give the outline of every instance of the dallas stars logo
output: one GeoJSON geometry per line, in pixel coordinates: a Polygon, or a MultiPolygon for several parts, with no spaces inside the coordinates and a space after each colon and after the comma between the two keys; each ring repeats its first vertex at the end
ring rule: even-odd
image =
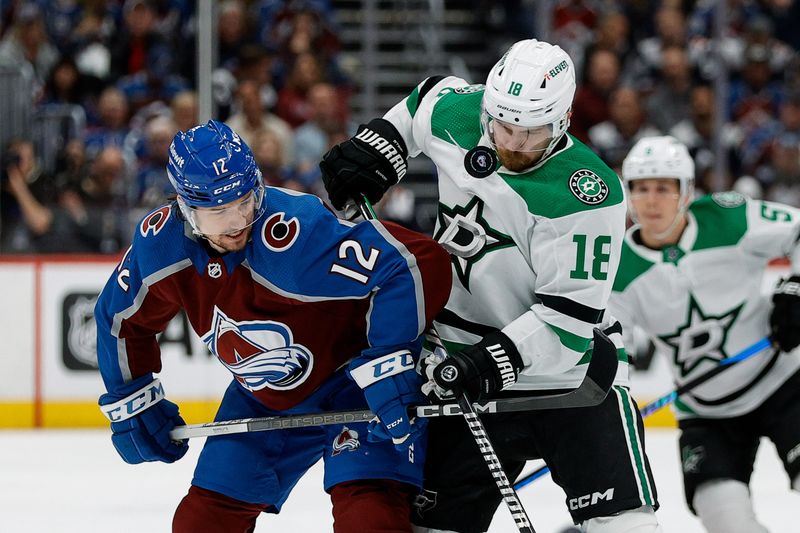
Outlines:
{"type": "Polygon", "coordinates": [[[482,215],[484,202],[475,196],[466,206],[456,206],[452,209],[440,203],[438,213],[438,223],[439,227],[434,237],[450,254],[458,278],[464,287],[469,291],[469,277],[473,265],[489,252],[514,245],[513,240],[508,236],[490,227],[482,215]]]}
{"type": "Polygon", "coordinates": [[[603,180],[593,172],[587,169],[581,169],[572,174],[569,181],[569,186],[572,193],[582,202],[589,205],[596,205],[602,203],[607,197],[609,193],[609,189],[603,180]]]}
{"type": "Polygon", "coordinates": [[[686,376],[704,360],[718,363],[729,356],[724,348],[730,328],[736,320],[744,304],[742,304],[726,313],[714,316],[705,314],[699,306],[694,297],[690,294],[688,311],[685,323],[678,328],[676,332],[670,335],[658,336],[662,341],[672,347],[674,365],[680,368],[681,375],[686,376]]]}

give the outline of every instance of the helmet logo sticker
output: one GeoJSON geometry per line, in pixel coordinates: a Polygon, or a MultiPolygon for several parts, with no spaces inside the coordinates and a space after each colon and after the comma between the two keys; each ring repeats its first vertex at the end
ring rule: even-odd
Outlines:
{"type": "Polygon", "coordinates": [[[549,70],[545,76],[545,79],[552,79],[560,73],[568,69],[568,64],[566,60],[562,60],[558,65],[556,65],[553,69],[549,70]]]}
{"type": "Polygon", "coordinates": [[[609,191],[607,186],[599,176],[590,170],[586,169],[580,169],[572,174],[569,180],[569,187],[572,193],[582,202],[589,205],[596,205],[601,203],[608,197],[609,191]]]}
{"type": "Polygon", "coordinates": [[[464,165],[468,173],[475,178],[484,178],[494,173],[497,167],[497,157],[494,151],[487,147],[483,146],[477,146],[467,152],[464,159],[464,165]]]}
{"type": "Polygon", "coordinates": [[[294,243],[299,235],[300,225],[298,220],[294,217],[288,220],[284,220],[285,213],[279,212],[273,214],[265,221],[262,232],[262,241],[267,248],[275,252],[281,252],[289,249],[294,243]]]}

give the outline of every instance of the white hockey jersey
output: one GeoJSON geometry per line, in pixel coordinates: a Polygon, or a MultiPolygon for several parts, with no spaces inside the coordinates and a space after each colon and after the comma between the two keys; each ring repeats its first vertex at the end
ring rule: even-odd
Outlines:
{"type": "MultiPolygon", "coordinates": [[[[800,228],[800,211],[784,205],[747,199],[738,193],[727,192],[705,196],[694,201],[687,212],[688,224],[677,244],[657,251],[637,243],[638,226],[631,227],[626,234],[620,266],[608,310],[622,322],[627,332],[635,323],[652,337],[659,352],[669,356],[675,381],[680,385],[711,369],[723,359],[733,356],[769,334],[770,295],[762,293],[763,274],[771,258],[791,255],[794,270],[800,265],[797,241],[800,228]]],[[[678,418],[705,417],[718,418],[742,415],[756,408],[800,367],[800,351],[781,354],[769,349],[729,368],[716,377],[681,397],[675,404],[678,418]]]]}
{"type": "MultiPolygon", "coordinates": [[[[570,388],[579,385],[591,356],[592,328],[611,326],[612,320],[605,312],[619,261],[625,226],[626,201],[620,178],[583,144],[566,134],[550,156],[522,174],[501,167],[487,137],[482,134],[480,120],[483,85],[470,85],[461,78],[449,77],[436,81],[424,82],[383,117],[395,126],[404,139],[411,157],[423,152],[432,159],[438,170],[439,207],[434,237],[451,253],[454,283],[448,304],[436,323],[440,335],[453,349],[479,341],[486,332],[500,328],[516,345],[526,366],[512,390],[570,388]]],[[[619,335],[615,336],[620,362],[616,384],[627,384],[628,375],[627,359],[619,335]]]]}

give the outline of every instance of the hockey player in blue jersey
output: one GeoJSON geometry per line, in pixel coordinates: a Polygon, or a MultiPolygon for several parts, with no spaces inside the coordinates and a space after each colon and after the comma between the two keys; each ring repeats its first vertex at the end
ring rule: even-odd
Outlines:
{"type": "Polygon", "coordinates": [[[451,279],[448,254],[434,241],[394,225],[369,222],[354,224],[337,219],[317,197],[264,186],[250,149],[234,131],[213,120],[176,135],[169,149],[168,176],[177,193],[177,200],[150,213],[139,224],[132,244],[106,285],[96,305],[98,360],[107,392],[100,397],[101,408],[111,422],[113,444],[126,463],[178,461],[186,452],[189,443],[171,441],[169,431],[183,422],[177,405],[164,398],[170,387],[153,377],[162,369],[156,336],[182,308],[194,329],[233,377],[217,413],[218,420],[370,407],[379,417],[368,426],[353,424],[209,437],[201,453],[190,489],[176,509],[173,532],[252,532],[261,512],[277,513],[297,481],[321,457],[325,462],[325,490],[331,494],[335,532],[410,532],[410,500],[420,487],[425,450],[424,422],[408,418],[407,407],[423,401],[414,364],[421,333],[447,300],[451,279]]]}

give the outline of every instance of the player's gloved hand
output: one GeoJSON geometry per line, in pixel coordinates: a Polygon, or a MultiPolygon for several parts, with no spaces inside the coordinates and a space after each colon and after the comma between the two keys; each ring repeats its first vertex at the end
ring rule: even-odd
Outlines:
{"type": "MultiPolygon", "coordinates": [[[[498,391],[508,388],[516,382],[519,372],[524,367],[522,359],[514,343],[502,332],[498,331],[487,334],[481,341],[446,358],[432,370],[432,379],[436,386],[447,394],[459,395],[464,391],[472,401],[480,401],[498,391]]],[[[446,398],[437,393],[441,399],[446,398]]]]}
{"type": "Polygon", "coordinates": [[[423,353],[417,365],[417,372],[421,375],[423,382],[421,389],[422,393],[433,403],[442,403],[451,402],[456,399],[453,391],[441,388],[435,381],[433,375],[434,369],[445,360],[446,356],[443,350],[436,349],[426,354],[423,348],[423,353]]]}
{"type": "Polygon", "coordinates": [[[788,352],[800,345],[800,275],[793,275],[786,279],[782,279],[777,286],[772,296],[773,308],[770,318],[771,334],[772,339],[782,351],[788,352]]]}
{"type": "Polygon", "coordinates": [[[371,203],[376,203],[390,187],[406,174],[407,166],[406,161],[408,154],[405,142],[395,127],[385,119],[378,118],[360,126],[355,136],[331,148],[324,156],[319,165],[322,173],[322,179],[332,205],[338,209],[343,209],[348,200],[360,198],[363,193],[371,203]]]}
{"type": "Polygon", "coordinates": [[[372,442],[391,439],[397,449],[404,452],[421,434],[428,420],[409,416],[409,407],[425,403],[425,398],[420,390],[421,379],[414,369],[414,360],[409,350],[404,349],[373,359],[361,357],[351,362],[348,371],[349,375],[362,389],[370,409],[376,414],[378,419],[370,422],[368,428],[368,440],[372,442]]]}
{"type": "Polygon", "coordinates": [[[188,441],[173,441],[168,434],[177,425],[185,425],[184,420],[180,417],[177,405],[164,399],[164,392],[159,380],[146,375],[132,381],[113,393],[104,393],[98,401],[102,411],[111,422],[112,442],[116,450],[126,463],[133,464],[150,461],[159,461],[171,463],[183,457],[188,450],[188,441]]]}

